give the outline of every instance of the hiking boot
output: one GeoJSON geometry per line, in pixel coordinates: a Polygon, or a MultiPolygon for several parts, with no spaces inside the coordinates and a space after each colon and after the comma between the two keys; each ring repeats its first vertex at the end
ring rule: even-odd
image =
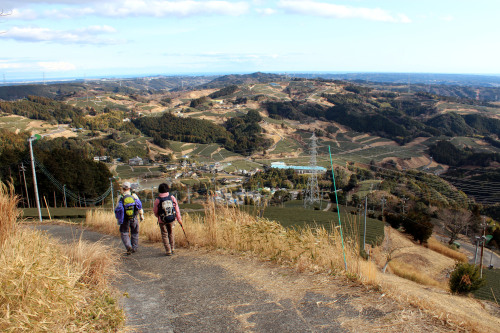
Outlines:
{"type": "Polygon", "coordinates": [[[172,256],[172,252],[166,252],[166,256],[172,256]]]}
{"type": "Polygon", "coordinates": [[[130,247],[128,247],[126,253],[126,255],[130,255],[135,251],[130,247]]]}

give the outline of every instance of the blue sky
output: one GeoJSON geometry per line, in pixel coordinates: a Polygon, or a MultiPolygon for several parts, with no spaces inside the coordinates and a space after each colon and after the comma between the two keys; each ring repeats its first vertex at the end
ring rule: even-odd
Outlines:
{"type": "Polygon", "coordinates": [[[5,80],[77,77],[198,73],[301,72],[410,72],[500,74],[500,1],[496,0],[310,0],[295,1],[289,0],[206,1],[195,0],[1,0],[0,7],[4,14],[0,19],[0,72],[5,80]]]}

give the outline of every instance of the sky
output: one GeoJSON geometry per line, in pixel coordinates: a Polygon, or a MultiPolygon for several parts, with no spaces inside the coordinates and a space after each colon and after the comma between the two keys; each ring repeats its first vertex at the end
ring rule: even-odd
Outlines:
{"type": "Polygon", "coordinates": [[[462,73],[475,74],[500,74],[500,1],[496,0],[274,0],[219,1],[199,0],[0,0],[0,72],[2,81],[69,78],[195,74],[271,72],[277,73],[340,72],[462,73]]]}

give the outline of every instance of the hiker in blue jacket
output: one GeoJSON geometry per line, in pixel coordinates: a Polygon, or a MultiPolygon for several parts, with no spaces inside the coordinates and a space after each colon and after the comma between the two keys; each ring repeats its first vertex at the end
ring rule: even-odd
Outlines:
{"type": "Polygon", "coordinates": [[[144,220],[144,212],[142,208],[142,204],[139,198],[135,193],[131,194],[131,186],[129,182],[124,182],[122,185],[122,194],[118,197],[115,211],[115,215],[118,223],[122,241],[127,251],[127,255],[136,252],[138,248],[139,236],[139,224],[138,215],[141,222],[144,220]],[[128,235],[130,230],[130,236],[128,235]]]}

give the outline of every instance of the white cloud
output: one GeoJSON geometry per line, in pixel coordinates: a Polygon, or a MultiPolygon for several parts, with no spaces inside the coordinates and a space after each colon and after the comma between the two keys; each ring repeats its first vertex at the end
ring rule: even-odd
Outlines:
{"type": "MultiPolygon", "coordinates": [[[[2,7],[7,8],[13,8],[26,6],[40,4],[49,5],[54,4],[58,5],[65,4],[74,4],[91,3],[95,3],[102,2],[102,0],[3,0],[2,3],[2,7]]],[[[106,0],[109,1],[115,1],[113,0],[106,0]]]]}
{"type": "Polygon", "coordinates": [[[37,18],[38,17],[38,13],[33,10],[29,9],[20,10],[18,9],[13,9],[13,10],[9,12],[5,12],[6,16],[4,17],[7,19],[16,19],[29,20],[33,20],[37,18]]]}
{"type": "Polygon", "coordinates": [[[119,3],[108,3],[95,7],[100,11],[95,13],[105,16],[115,16],[119,17],[132,16],[152,16],[156,17],[175,16],[185,17],[197,15],[226,15],[237,16],[247,13],[249,9],[248,3],[244,2],[216,1],[194,1],[190,0],[180,1],[141,0],[123,0],[119,3]]]}
{"type": "Polygon", "coordinates": [[[76,70],[77,66],[69,62],[61,61],[50,61],[44,62],[42,61],[38,62],[30,60],[22,61],[4,60],[0,60],[0,69],[4,70],[29,71],[31,72],[36,71],[57,72],[58,71],[69,71],[76,70]]]}
{"type": "MultiPolygon", "coordinates": [[[[99,2],[95,1],[60,1],[60,3],[71,5],[65,7],[49,10],[41,11],[37,13],[28,9],[21,10],[16,8],[17,15],[12,17],[21,19],[48,18],[57,18],[61,19],[89,15],[109,17],[136,17],[140,16],[161,17],[166,17],[170,16],[179,17],[184,17],[206,15],[219,15],[238,16],[247,13],[250,7],[248,3],[244,1],[235,2],[231,1],[212,0],[204,1],[186,0],[174,1],[152,0],[104,0],[99,2]]],[[[38,3],[32,0],[31,3],[38,3]]],[[[55,0],[50,3],[56,3],[55,0]]]]}
{"type": "Polygon", "coordinates": [[[262,15],[272,15],[276,13],[276,10],[271,8],[258,8],[257,7],[256,12],[262,15]]]}
{"type": "Polygon", "coordinates": [[[378,8],[373,8],[352,7],[321,2],[302,0],[303,1],[283,0],[279,0],[278,7],[289,13],[316,16],[331,18],[350,19],[354,18],[377,21],[408,23],[412,21],[405,15],[403,14],[398,14],[394,15],[385,10],[378,8]]]}
{"type": "Polygon", "coordinates": [[[68,43],[95,44],[115,44],[120,42],[118,40],[102,38],[98,36],[102,34],[115,33],[115,28],[108,26],[91,26],[72,30],[52,30],[47,28],[31,27],[14,27],[7,31],[2,35],[0,35],[1,38],[6,38],[28,42],[45,42],[68,43]]]}
{"type": "Polygon", "coordinates": [[[0,69],[15,69],[22,68],[23,66],[22,64],[15,62],[11,62],[0,60],[0,69]]]}
{"type": "Polygon", "coordinates": [[[60,71],[67,71],[76,70],[76,66],[73,64],[68,62],[64,62],[60,61],[61,62],[39,62],[37,63],[40,68],[46,71],[51,71],[55,72],[60,71]]]}

